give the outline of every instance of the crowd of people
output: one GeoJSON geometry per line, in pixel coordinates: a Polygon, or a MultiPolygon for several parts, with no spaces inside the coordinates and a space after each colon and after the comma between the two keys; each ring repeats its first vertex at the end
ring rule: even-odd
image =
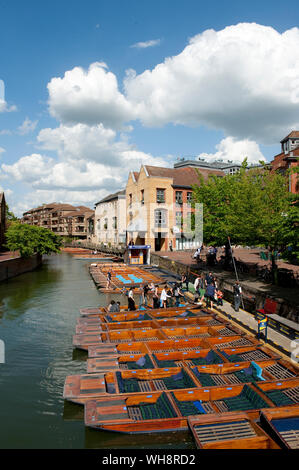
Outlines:
{"type": "MultiPolygon", "coordinates": [[[[128,310],[131,311],[142,308],[159,308],[178,307],[185,298],[184,291],[189,291],[190,275],[190,270],[188,270],[181,276],[181,280],[172,286],[168,286],[166,283],[161,286],[153,283],[147,284],[141,284],[140,287],[131,287],[128,291],[124,288],[123,293],[127,294],[128,310]]],[[[216,278],[210,270],[206,275],[202,274],[195,277],[194,286],[195,293],[194,298],[194,302],[202,306],[204,301],[209,309],[215,306],[223,306],[223,293],[220,289],[216,278]]],[[[234,307],[235,311],[239,311],[241,300],[242,291],[238,281],[233,285],[234,303],[234,307]]],[[[116,302],[112,300],[108,308],[108,312],[120,312],[120,302],[116,302]]],[[[107,274],[107,287],[111,285],[111,273],[107,274]]]]}

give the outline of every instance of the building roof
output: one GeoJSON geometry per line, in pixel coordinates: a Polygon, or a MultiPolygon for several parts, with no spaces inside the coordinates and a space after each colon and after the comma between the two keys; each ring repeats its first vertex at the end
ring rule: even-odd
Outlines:
{"type": "Polygon", "coordinates": [[[158,177],[173,178],[173,186],[190,187],[194,184],[198,183],[199,178],[197,173],[200,173],[206,180],[209,175],[224,176],[224,174],[222,171],[218,170],[203,169],[191,167],[175,168],[167,168],[145,165],[149,177],[158,177]]]}
{"type": "Polygon", "coordinates": [[[118,199],[119,196],[125,195],[125,190],[122,190],[115,193],[109,195],[104,198],[95,204],[96,205],[106,202],[113,201],[111,200],[118,199]]]}
{"type": "Polygon", "coordinates": [[[282,143],[291,138],[299,138],[299,131],[291,131],[285,138],[280,141],[280,143],[282,143]]]}

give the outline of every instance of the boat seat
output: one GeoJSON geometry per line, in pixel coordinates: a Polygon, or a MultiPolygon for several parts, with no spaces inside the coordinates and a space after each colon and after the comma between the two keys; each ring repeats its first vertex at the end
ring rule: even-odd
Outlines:
{"type": "Polygon", "coordinates": [[[155,403],[140,403],[139,406],[140,412],[141,410],[142,419],[146,420],[149,419],[165,419],[170,418],[178,416],[177,415],[164,391],[155,403]]]}

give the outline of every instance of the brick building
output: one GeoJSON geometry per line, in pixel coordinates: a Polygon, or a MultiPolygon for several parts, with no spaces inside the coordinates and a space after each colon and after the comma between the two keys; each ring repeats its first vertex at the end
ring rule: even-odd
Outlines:
{"type": "MultiPolygon", "coordinates": [[[[285,175],[288,170],[298,166],[299,156],[299,131],[293,131],[281,140],[281,153],[280,153],[274,157],[270,164],[271,166],[271,171],[277,171],[285,175]]],[[[299,192],[298,173],[289,173],[289,191],[295,194],[299,192]]]]}
{"type": "Polygon", "coordinates": [[[167,168],[143,165],[139,172],[130,172],[127,183],[126,190],[127,224],[127,243],[132,242],[136,245],[150,245],[152,250],[159,251],[168,250],[171,243],[174,250],[194,248],[200,244],[201,240],[195,238],[188,224],[193,209],[191,207],[192,185],[199,183],[198,172],[202,174],[205,179],[211,174],[221,177],[225,174],[221,171],[217,170],[196,169],[192,167],[174,168],[167,168]]]}
{"type": "Polygon", "coordinates": [[[21,222],[33,225],[41,226],[47,228],[57,234],[66,237],[83,238],[81,239],[87,238],[88,217],[89,217],[95,212],[91,209],[84,206],[75,206],[68,204],[50,203],[52,204],[46,204],[30,210],[24,213],[21,222]]]}

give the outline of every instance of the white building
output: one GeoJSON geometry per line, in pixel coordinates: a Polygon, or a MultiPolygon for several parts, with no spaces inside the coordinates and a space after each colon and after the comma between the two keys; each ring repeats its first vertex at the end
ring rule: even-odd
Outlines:
{"type": "Polygon", "coordinates": [[[93,241],[96,243],[103,243],[109,246],[117,246],[126,242],[126,197],[125,190],[123,190],[112,194],[111,194],[95,204],[95,211],[94,234],[93,241]]]}

